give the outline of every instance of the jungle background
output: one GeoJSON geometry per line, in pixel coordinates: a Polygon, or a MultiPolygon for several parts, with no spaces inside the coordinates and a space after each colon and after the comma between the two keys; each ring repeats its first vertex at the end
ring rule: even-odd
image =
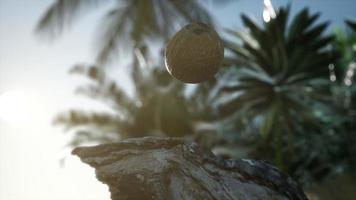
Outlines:
{"type": "Polygon", "coordinates": [[[222,0],[119,0],[115,1],[95,0],[57,0],[50,3],[40,14],[33,28],[35,37],[41,42],[60,43],[59,39],[70,32],[89,13],[106,6],[98,25],[89,23],[85,26],[97,26],[91,49],[94,53],[90,60],[79,61],[70,66],[68,78],[80,79],[79,83],[74,90],[74,94],[83,96],[103,106],[105,110],[84,108],[80,105],[58,111],[52,119],[53,125],[67,133],[65,148],[70,149],[79,145],[88,145],[118,141],[125,138],[151,136],[183,137],[211,148],[214,153],[228,159],[252,158],[266,160],[290,175],[304,187],[311,199],[352,199],[355,195],[356,135],[356,88],[354,75],[356,68],[356,16],[343,16],[342,23],[335,23],[330,19],[325,19],[317,7],[310,9],[307,2],[295,10],[295,1],[253,1],[249,3],[263,8],[260,13],[245,13],[243,9],[233,14],[237,25],[225,27],[214,11],[230,6],[239,6],[244,1],[222,0]],[[170,76],[164,67],[164,52],[167,41],[183,26],[194,21],[206,22],[218,32],[225,46],[225,56],[222,68],[214,79],[198,84],[185,84],[170,76]]]}

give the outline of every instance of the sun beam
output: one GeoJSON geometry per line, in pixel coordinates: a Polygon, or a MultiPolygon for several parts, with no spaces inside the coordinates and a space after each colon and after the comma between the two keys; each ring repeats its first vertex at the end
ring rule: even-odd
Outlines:
{"type": "Polygon", "coordinates": [[[13,124],[21,125],[23,123],[31,119],[31,111],[33,111],[33,105],[31,105],[31,101],[30,96],[29,94],[23,91],[17,90],[10,90],[0,95],[0,119],[6,122],[13,124]]]}

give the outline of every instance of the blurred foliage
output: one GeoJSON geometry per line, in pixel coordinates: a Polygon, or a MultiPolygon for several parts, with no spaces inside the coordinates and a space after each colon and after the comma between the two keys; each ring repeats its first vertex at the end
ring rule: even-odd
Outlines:
{"type": "MultiPolygon", "coordinates": [[[[268,160],[283,169],[303,183],[308,183],[327,177],[328,175],[340,173],[353,169],[356,152],[353,145],[356,141],[355,113],[348,107],[340,107],[334,91],[341,91],[340,87],[330,80],[330,64],[338,65],[344,59],[346,50],[344,46],[337,48],[332,48],[335,44],[334,36],[322,34],[327,27],[328,23],[316,23],[320,14],[310,14],[307,8],[298,13],[289,21],[289,7],[280,8],[275,18],[261,27],[246,16],[242,14],[242,20],[247,30],[243,31],[227,30],[235,40],[225,40],[225,46],[229,52],[226,57],[225,68],[217,84],[213,86],[215,105],[218,111],[222,128],[218,132],[218,138],[225,138],[226,142],[215,147],[229,156],[246,156],[268,160]],[[236,154],[236,149],[245,153],[236,154]]],[[[346,100],[344,95],[342,101],[346,100]]]]}
{"type": "Polygon", "coordinates": [[[337,63],[335,71],[336,79],[338,82],[342,82],[346,75],[345,72],[347,72],[350,63],[352,62],[356,62],[356,30],[355,25],[356,23],[350,20],[346,20],[347,27],[345,31],[340,28],[335,29],[335,38],[336,38],[333,44],[333,48],[337,50],[340,54],[340,58],[337,63]]]}
{"type": "Polygon", "coordinates": [[[226,73],[236,74],[229,82],[229,84],[221,87],[218,95],[223,97],[227,94],[233,93],[237,96],[221,104],[220,109],[224,116],[231,115],[242,108],[248,108],[242,115],[249,118],[251,122],[257,117],[263,114],[260,124],[260,132],[264,137],[268,137],[271,132],[281,132],[275,129],[281,129],[288,134],[293,134],[296,130],[297,123],[309,123],[315,121],[315,115],[310,108],[310,104],[327,103],[327,98],[328,92],[325,87],[329,84],[329,77],[328,64],[335,61],[334,53],[325,48],[332,40],[333,36],[321,36],[328,23],[313,25],[314,21],[318,18],[319,14],[310,15],[307,9],[300,11],[291,23],[289,27],[287,27],[289,8],[280,10],[276,18],[269,22],[264,24],[264,28],[261,28],[247,17],[243,14],[242,19],[249,32],[241,32],[229,30],[229,33],[241,40],[242,44],[226,41],[226,47],[232,52],[232,56],[228,58],[232,65],[232,67],[226,69],[226,73]],[[233,66],[233,60],[244,60],[244,65],[233,66]],[[280,122],[278,127],[272,127],[276,122],[280,122]],[[235,84],[231,84],[234,80],[235,84]]]}
{"type": "Polygon", "coordinates": [[[71,73],[78,74],[86,77],[91,80],[90,84],[78,87],[76,93],[95,99],[106,104],[114,112],[100,112],[94,111],[72,110],[61,113],[55,118],[54,123],[59,125],[63,125],[66,130],[76,130],[75,136],[69,145],[74,146],[89,142],[104,142],[117,141],[124,138],[135,137],[141,137],[150,135],[179,137],[191,134],[193,133],[192,125],[193,119],[190,115],[183,94],[183,84],[171,78],[169,74],[161,68],[151,66],[144,70],[140,69],[137,59],[135,59],[132,68],[131,76],[134,86],[134,96],[131,97],[127,95],[127,91],[123,90],[116,82],[108,77],[100,67],[78,65],[72,68],[71,73]]]}
{"type": "MultiPolygon", "coordinates": [[[[107,11],[100,24],[98,31],[99,38],[96,42],[98,51],[96,62],[100,65],[103,65],[117,56],[117,51],[121,49],[127,52],[132,52],[134,46],[141,46],[147,43],[147,40],[168,39],[176,30],[180,26],[192,21],[202,21],[208,23],[213,23],[210,15],[200,2],[189,0],[96,0],[55,0],[55,2],[49,7],[41,18],[37,26],[37,32],[42,36],[52,39],[57,37],[67,28],[71,27],[78,18],[88,12],[106,4],[112,4],[112,8],[107,11]]],[[[219,1],[219,3],[226,3],[227,0],[219,1]]],[[[216,2],[219,0],[206,0],[216,2]]]]}
{"type": "Polygon", "coordinates": [[[259,127],[259,132],[275,152],[276,161],[282,167],[282,147],[286,146],[283,138],[287,138],[287,145],[290,149],[288,157],[293,156],[294,152],[293,148],[294,138],[304,127],[302,125],[313,127],[319,126],[319,121],[311,105],[326,104],[330,102],[328,87],[330,83],[329,76],[328,65],[336,60],[334,53],[325,47],[333,41],[333,36],[322,36],[323,31],[327,28],[327,23],[314,24],[320,14],[310,15],[308,10],[304,9],[296,15],[288,25],[289,8],[281,8],[274,19],[260,27],[246,16],[242,14],[242,20],[249,31],[240,31],[228,30],[228,32],[240,41],[236,42],[226,41],[226,46],[231,53],[228,59],[231,67],[225,69],[225,73],[234,74],[227,83],[220,86],[216,99],[220,99],[219,109],[224,117],[232,117],[234,121],[244,118],[255,126],[259,127]],[[234,96],[225,101],[227,95],[234,96]],[[239,62],[234,66],[235,60],[239,62]],[[242,59],[244,65],[240,64],[242,59]]]}
{"type": "MultiPolygon", "coordinates": [[[[197,20],[213,24],[210,15],[198,1],[186,0],[119,0],[113,2],[113,9],[108,11],[102,22],[100,31],[101,39],[97,41],[99,52],[94,66],[78,65],[72,68],[71,73],[84,76],[91,80],[90,84],[80,86],[75,92],[107,104],[113,112],[100,112],[75,109],[61,113],[55,118],[54,123],[63,126],[67,130],[74,130],[75,134],[69,145],[74,146],[85,143],[98,142],[111,142],[130,137],[140,137],[148,135],[174,136],[191,138],[212,148],[215,153],[230,158],[250,157],[269,161],[286,171],[302,183],[306,184],[321,180],[329,176],[355,170],[356,140],[355,91],[354,76],[355,48],[355,23],[351,20],[347,20],[348,30],[337,29],[334,35],[325,35],[328,23],[318,21],[319,14],[312,14],[306,9],[301,10],[290,20],[290,7],[279,8],[276,18],[260,25],[243,14],[242,18],[246,31],[226,29],[230,37],[224,40],[227,53],[224,62],[224,67],[214,80],[196,86],[184,85],[170,77],[160,64],[147,64],[143,67],[141,60],[148,60],[150,41],[165,40],[175,32],[177,27],[190,21],[197,20]],[[102,66],[115,57],[118,48],[134,54],[129,73],[134,86],[134,96],[130,95],[106,74],[102,66]],[[348,76],[351,83],[345,81],[348,76]]],[[[39,22],[37,29],[40,33],[53,38],[60,34],[74,22],[76,18],[88,11],[111,1],[85,0],[57,0],[46,12],[39,22]]]]}
{"type": "Polygon", "coordinates": [[[356,190],[354,189],[356,184],[355,174],[352,174],[348,173],[346,174],[334,177],[330,177],[323,181],[322,183],[318,184],[314,184],[309,187],[306,191],[310,200],[352,200],[355,198],[356,194],[356,190]]]}

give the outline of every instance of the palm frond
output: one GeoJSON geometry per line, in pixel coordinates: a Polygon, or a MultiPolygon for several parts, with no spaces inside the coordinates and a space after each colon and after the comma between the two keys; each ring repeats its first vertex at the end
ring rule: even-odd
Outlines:
{"type": "MultiPolygon", "coordinates": [[[[127,1],[122,0],[116,2],[111,10],[109,10],[102,20],[99,32],[99,39],[95,42],[99,45],[95,46],[97,51],[96,63],[102,66],[107,64],[123,52],[127,52],[145,44],[147,39],[166,39],[172,35],[177,28],[191,21],[201,21],[212,24],[212,19],[206,9],[199,2],[188,0],[149,0],[127,1]]],[[[39,22],[36,28],[37,32],[49,37],[54,38],[60,35],[65,29],[70,27],[75,21],[79,17],[86,12],[97,7],[109,1],[105,0],[56,0],[48,9],[39,22]]]]}
{"type": "Polygon", "coordinates": [[[188,0],[179,0],[181,1],[173,0],[169,0],[170,2],[179,13],[184,17],[186,21],[190,22],[197,21],[204,22],[209,24],[213,21],[212,20],[209,14],[206,9],[201,6],[199,2],[188,0]]]}
{"type": "Polygon", "coordinates": [[[54,120],[53,123],[55,125],[61,125],[65,126],[65,129],[68,130],[79,127],[91,126],[96,127],[101,127],[103,131],[104,129],[108,132],[117,132],[119,128],[118,127],[121,121],[118,117],[114,117],[113,115],[105,113],[90,113],[80,110],[70,110],[67,112],[58,114],[54,120]]]}
{"type": "Polygon", "coordinates": [[[261,115],[263,119],[260,125],[260,129],[261,133],[266,134],[270,132],[272,127],[278,127],[271,124],[282,122],[287,119],[286,112],[288,113],[288,118],[295,117],[299,120],[288,119],[289,128],[295,126],[290,122],[303,121],[302,114],[298,114],[298,111],[307,110],[308,105],[298,103],[291,95],[299,94],[299,97],[304,95],[309,100],[319,101],[307,93],[305,88],[315,88],[314,92],[320,92],[316,89],[319,85],[314,80],[319,79],[328,80],[328,65],[336,60],[336,55],[331,51],[326,48],[335,39],[331,36],[324,36],[323,33],[328,26],[328,22],[315,24],[319,14],[310,15],[307,8],[298,13],[290,23],[288,23],[288,18],[290,10],[288,6],[279,10],[275,19],[261,26],[258,25],[245,15],[241,17],[244,24],[248,31],[247,33],[233,30],[228,30],[229,34],[239,40],[235,42],[229,41],[225,41],[226,46],[232,54],[228,61],[236,70],[228,73],[235,73],[238,84],[231,87],[221,87],[218,97],[236,93],[241,94],[227,101],[220,103],[220,112],[222,116],[228,116],[242,109],[246,106],[251,110],[259,109],[261,113],[255,112],[257,115],[250,115],[251,119],[261,115]],[[250,73],[245,73],[248,68],[250,73]],[[234,59],[237,63],[231,63],[234,59]],[[284,112],[285,108],[289,111],[284,112]]]}
{"type": "Polygon", "coordinates": [[[355,33],[356,31],[356,24],[355,20],[348,19],[346,20],[345,21],[345,22],[350,29],[351,27],[351,31],[352,29],[355,33]]]}
{"type": "Polygon", "coordinates": [[[45,12],[40,19],[37,25],[36,30],[40,35],[53,39],[59,36],[65,29],[70,27],[75,21],[79,17],[87,12],[96,8],[103,3],[107,2],[107,0],[56,0],[45,12]]]}
{"type": "Polygon", "coordinates": [[[101,129],[95,129],[89,130],[85,129],[81,129],[76,132],[75,137],[72,138],[67,144],[67,146],[72,147],[83,145],[93,144],[109,143],[113,141],[116,141],[120,139],[120,136],[116,133],[105,132],[101,129]]]}
{"type": "Polygon", "coordinates": [[[130,41],[129,32],[131,17],[131,13],[133,8],[129,5],[125,5],[124,7],[116,8],[107,13],[105,17],[103,18],[101,28],[99,29],[104,30],[100,34],[99,44],[97,50],[97,56],[96,60],[98,65],[102,66],[109,63],[111,59],[115,57],[120,49],[117,47],[121,46],[123,48],[128,47],[130,41]]]}
{"type": "Polygon", "coordinates": [[[116,111],[117,111],[122,115],[127,115],[135,106],[131,98],[129,98],[124,89],[118,86],[115,81],[109,81],[109,78],[105,74],[102,69],[96,66],[91,66],[87,67],[84,65],[75,65],[70,71],[71,74],[77,74],[82,75],[89,79],[93,81],[93,82],[87,85],[77,87],[75,91],[76,94],[83,95],[90,98],[103,101],[105,103],[111,108],[116,111]]]}

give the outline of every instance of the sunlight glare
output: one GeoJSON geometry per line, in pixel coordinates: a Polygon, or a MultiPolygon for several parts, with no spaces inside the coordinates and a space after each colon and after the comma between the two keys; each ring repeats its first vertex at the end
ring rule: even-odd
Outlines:
{"type": "Polygon", "coordinates": [[[263,19],[267,24],[272,18],[273,20],[276,16],[276,14],[271,2],[271,0],[264,0],[263,2],[264,4],[263,15],[263,19]]]}
{"type": "Polygon", "coordinates": [[[33,112],[34,111],[31,104],[30,95],[24,92],[25,91],[15,90],[10,90],[0,95],[0,120],[13,124],[17,124],[19,125],[24,122],[28,121],[31,117],[31,112],[33,112]]]}

